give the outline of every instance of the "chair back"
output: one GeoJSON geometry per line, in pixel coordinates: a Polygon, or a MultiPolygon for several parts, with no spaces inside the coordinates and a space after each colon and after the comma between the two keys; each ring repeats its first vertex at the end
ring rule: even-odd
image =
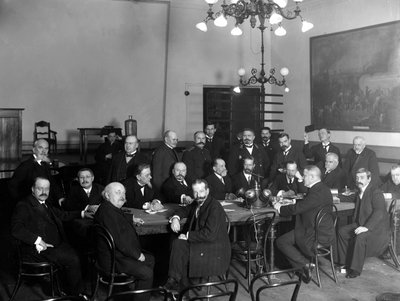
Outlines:
{"type": "Polygon", "coordinates": [[[236,299],[238,288],[238,282],[233,279],[229,279],[223,281],[206,283],[188,286],[179,292],[178,301],[188,300],[187,301],[216,299],[220,300],[224,300],[235,301],[236,299]],[[190,296],[190,292],[194,292],[192,291],[196,292],[194,296],[190,296]],[[215,288],[216,292],[212,292],[210,288],[215,288]],[[204,288],[207,290],[205,294],[202,293],[204,288]],[[185,295],[189,294],[189,296],[185,295]]]}
{"type": "MultiPolygon", "coordinates": [[[[301,283],[301,278],[302,268],[298,269],[294,268],[295,269],[291,269],[269,272],[259,274],[252,279],[249,289],[252,301],[261,301],[260,293],[266,289],[273,288],[282,286],[295,285],[295,287],[290,301],[296,301],[300,289],[301,283]],[[294,273],[294,277],[286,281],[282,279],[278,282],[272,283],[269,277],[281,274],[287,274],[289,273],[294,273]],[[255,283],[260,280],[263,284],[257,288],[255,288],[255,283]]],[[[267,299],[264,296],[262,299],[263,300],[267,299]]]]}
{"type": "Polygon", "coordinates": [[[47,139],[51,139],[51,136],[50,123],[45,121],[40,121],[35,123],[35,127],[34,132],[35,140],[42,138],[47,139]]]}
{"type": "Polygon", "coordinates": [[[140,295],[154,293],[158,293],[162,295],[163,295],[163,299],[156,299],[159,300],[168,301],[168,293],[166,289],[162,288],[150,288],[152,289],[148,289],[129,291],[114,294],[108,297],[105,301],[117,301],[128,300],[128,298],[132,300],[136,300],[135,298],[140,295]]]}
{"type": "Polygon", "coordinates": [[[97,268],[102,272],[107,275],[111,275],[115,274],[115,256],[116,250],[114,240],[110,232],[103,226],[99,224],[94,224],[90,229],[93,241],[95,245],[95,257],[97,268]]]}
{"type": "Polygon", "coordinates": [[[332,204],[328,204],[328,205],[323,206],[318,212],[315,218],[315,239],[316,243],[321,243],[320,238],[320,233],[325,230],[326,231],[331,231],[331,229],[327,229],[322,227],[323,222],[329,218],[332,222],[333,227],[334,231],[334,234],[336,234],[336,226],[338,217],[337,214],[337,208],[336,206],[332,204]]]}

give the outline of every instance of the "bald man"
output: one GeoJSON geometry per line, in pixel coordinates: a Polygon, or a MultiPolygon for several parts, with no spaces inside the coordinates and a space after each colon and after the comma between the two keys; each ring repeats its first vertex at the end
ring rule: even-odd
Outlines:
{"type": "Polygon", "coordinates": [[[176,162],[172,171],[172,175],[163,183],[162,188],[162,193],[165,197],[165,201],[169,203],[190,204],[193,200],[193,193],[191,185],[192,180],[187,177],[187,169],[185,163],[181,162],[176,162]]]}

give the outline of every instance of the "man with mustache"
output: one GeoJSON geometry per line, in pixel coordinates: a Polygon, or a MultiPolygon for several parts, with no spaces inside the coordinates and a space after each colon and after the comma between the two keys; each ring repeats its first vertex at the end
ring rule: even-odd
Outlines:
{"type": "MultiPolygon", "coordinates": [[[[263,127],[261,130],[260,134],[261,138],[261,143],[259,144],[263,147],[267,154],[269,159],[269,162],[272,163],[275,155],[280,149],[279,143],[278,143],[277,139],[272,137],[271,129],[268,127],[263,127]]],[[[270,171],[269,169],[267,177],[268,176],[269,176],[270,171]]]]}
{"type": "Polygon", "coordinates": [[[241,196],[242,197],[246,191],[255,187],[255,184],[258,179],[254,176],[253,172],[255,167],[254,160],[253,156],[248,156],[243,159],[243,170],[236,174],[232,177],[232,190],[237,196],[241,196]]]}
{"type": "Polygon", "coordinates": [[[338,260],[340,264],[345,265],[347,272],[346,278],[353,278],[357,277],[362,273],[365,257],[379,256],[384,252],[388,245],[390,237],[390,228],[389,219],[382,191],[371,184],[371,172],[364,168],[357,170],[355,180],[358,190],[352,224],[344,226],[339,229],[338,242],[338,260]]]}
{"type": "MultiPolygon", "coordinates": [[[[107,185],[103,192],[104,201],[99,207],[95,215],[95,222],[106,228],[111,234],[114,240],[116,251],[115,256],[116,264],[115,268],[117,273],[124,273],[134,276],[136,280],[135,289],[139,290],[153,287],[153,279],[154,257],[150,254],[142,250],[138,236],[135,229],[137,225],[143,224],[143,220],[136,218],[131,214],[124,213],[121,207],[126,203],[125,194],[125,187],[120,183],[114,182],[107,185]]],[[[108,269],[110,258],[110,253],[107,245],[97,244],[97,250],[99,254],[99,266],[108,269]]],[[[150,295],[136,296],[135,301],[144,301],[150,299],[150,295]]]]}
{"type": "Polygon", "coordinates": [[[389,197],[387,198],[394,199],[400,199],[400,164],[396,164],[398,165],[393,165],[391,168],[390,177],[381,187],[381,188],[384,193],[391,194],[387,196],[389,197]]]}
{"type": "Polygon", "coordinates": [[[71,220],[75,218],[84,217],[92,218],[92,213],[86,210],[66,212],[52,206],[48,199],[50,191],[50,180],[38,176],[34,181],[31,191],[32,194],[21,201],[17,203],[12,219],[11,230],[12,235],[17,239],[21,241],[21,250],[24,258],[38,262],[45,261],[49,261],[58,266],[62,267],[65,273],[67,285],[65,288],[66,293],[70,295],[77,295],[83,292],[82,278],[79,258],[75,250],[71,247],[67,241],[63,225],[63,222],[71,220]]]}
{"type": "Polygon", "coordinates": [[[229,267],[230,262],[231,248],[227,229],[226,216],[224,210],[219,202],[211,197],[209,193],[208,183],[204,180],[198,179],[192,185],[194,196],[196,201],[185,207],[181,207],[170,220],[172,231],[180,235],[173,241],[172,246],[168,275],[168,279],[164,287],[168,290],[175,290],[179,289],[179,284],[184,287],[188,282],[188,277],[194,277],[198,278],[202,277],[224,275],[229,267]],[[187,217],[187,221],[181,230],[180,220],[187,217]]]}
{"type": "Polygon", "coordinates": [[[212,197],[218,200],[231,199],[235,199],[236,197],[232,192],[232,182],[228,174],[227,175],[227,170],[225,166],[225,161],[220,158],[215,158],[213,166],[213,173],[206,178],[207,182],[209,183],[210,191],[212,197]]]}
{"type": "Polygon", "coordinates": [[[193,194],[191,186],[192,181],[187,177],[187,169],[185,163],[180,162],[175,163],[172,171],[172,175],[165,181],[162,187],[162,193],[165,198],[167,203],[190,204],[193,200],[193,194]]]}
{"type": "Polygon", "coordinates": [[[201,131],[197,131],[194,135],[194,139],[195,145],[187,150],[183,154],[182,161],[186,164],[187,168],[187,174],[189,178],[194,179],[200,179],[204,178],[210,174],[211,166],[211,156],[209,150],[205,148],[206,138],[205,133],[201,131]]]}
{"type": "Polygon", "coordinates": [[[206,139],[206,141],[205,148],[209,150],[212,160],[216,159],[217,158],[221,158],[224,154],[225,143],[224,139],[216,134],[217,130],[216,128],[216,124],[212,122],[208,122],[205,127],[206,139]]]}

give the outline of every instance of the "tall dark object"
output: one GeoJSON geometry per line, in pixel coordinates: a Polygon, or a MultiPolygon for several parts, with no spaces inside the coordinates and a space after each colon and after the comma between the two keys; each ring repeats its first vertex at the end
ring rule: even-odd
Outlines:
{"type": "Polygon", "coordinates": [[[0,108],[0,160],[14,160],[21,159],[22,155],[22,111],[25,109],[17,108],[0,108]]]}
{"type": "Polygon", "coordinates": [[[133,119],[132,115],[129,115],[129,119],[125,120],[125,136],[134,135],[136,136],[137,134],[137,121],[133,119]]]}

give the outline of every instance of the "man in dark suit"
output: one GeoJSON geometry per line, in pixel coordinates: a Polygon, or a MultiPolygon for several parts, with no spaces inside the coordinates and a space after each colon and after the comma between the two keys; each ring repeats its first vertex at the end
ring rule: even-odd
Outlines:
{"type": "MultiPolygon", "coordinates": [[[[126,191],[126,202],[125,206],[132,208],[142,209],[145,203],[149,203],[153,204],[157,203],[161,205],[161,203],[157,198],[156,200],[156,195],[152,188],[151,180],[152,178],[151,173],[151,169],[149,164],[141,164],[137,166],[137,167],[133,175],[128,177],[123,183],[125,187],[126,191]]],[[[160,209],[160,207],[157,208],[160,209]]]]}
{"type": "Polygon", "coordinates": [[[320,241],[315,242],[315,218],[319,210],[326,205],[333,204],[333,200],[330,190],[325,184],[321,183],[321,173],[318,167],[314,166],[307,166],[304,171],[304,185],[310,189],[303,200],[299,201],[295,204],[284,206],[278,202],[274,204],[274,208],[278,211],[281,216],[289,216],[296,215],[295,229],[279,237],[276,242],[279,249],[287,258],[293,267],[298,268],[303,268],[302,280],[307,284],[311,279],[312,266],[309,264],[311,255],[313,257],[313,249],[316,243],[323,245],[328,245],[333,242],[335,235],[335,231],[332,219],[324,219],[319,228],[319,235],[320,241]]]}
{"type": "Polygon", "coordinates": [[[206,142],[206,137],[205,132],[199,131],[194,134],[194,139],[195,145],[188,149],[183,153],[182,161],[186,164],[188,177],[192,179],[197,179],[204,178],[210,174],[211,170],[211,156],[209,150],[204,147],[206,142]]]}
{"type": "Polygon", "coordinates": [[[389,219],[382,191],[371,185],[371,174],[366,168],[361,168],[356,173],[356,181],[359,191],[356,198],[356,202],[352,224],[344,226],[339,229],[338,244],[338,257],[339,263],[347,267],[347,273],[346,278],[355,278],[361,274],[366,257],[379,256],[384,252],[388,245],[390,237],[390,228],[389,219]]]}
{"type": "Polygon", "coordinates": [[[288,161],[285,168],[286,172],[285,174],[279,174],[275,179],[269,189],[270,194],[279,196],[288,197],[297,195],[299,193],[303,193],[307,192],[307,188],[304,185],[304,181],[303,177],[297,169],[297,164],[293,161],[288,161]]]}
{"type": "Polygon", "coordinates": [[[22,243],[21,250],[24,258],[38,262],[45,261],[49,261],[57,265],[62,267],[65,272],[67,285],[65,288],[67,294],[76,295],[83,292],[82,279],[79,257],[74,249],[67,242],[62,222],[81,217],[92,217],[89,211],[81,211],[65,212],[52,206],[48,199],[50,188],[50,181],[45,178],[37,177],[34,181],[31,192],[32,194],[21,201],[17,203],[12,219],[11,230],[12,235],[22,243]]]}
{"type": "Polygon", "coordinates": [[[162,188],[162,193],[167,203],[190,204],[193,200],[193,194],[191,186],[191,181],[186,177],[187,173],[187,169],[185,163],[180,162],[175,163],[172,171],[172,175],[163,183],[162,188]]]}
{"type": "Polygon", "coordinates": [[[298,170],[302,173],[304,168],[307,164],[306,158],[304,156],[303,152],[296,149],[291,145],[291,139],[287,133],[281,133],[278,139],[281,151],[276,153],[274,160],[271,167],[270,178],[272,182],[279,173],[284,173],[285,162],[292,161],[296,162],[298,170]]]}
{"type": "Polygon", "coordinates": [[[152,169],[154,189],[161,190],[162,185],[169,177],[174,164],[179,161],[178,155],[175,149],[178,142],[178,138],[176,133],[169,130],[164,133],[164,142],[154,151],[152,159],[152,169]]]}
{"type": "Polygon", "coordinates": [[[180,233],[178,238],[173,241],[168,274],[168,279],[164,287],[169,290],[177,290],[180,281],[183,286],[187,281],[187,277],[202,277],[224,275],[229,267],[231,254],[231,247],[227,230],[226,215],[220,203],[209,195],[208,183],[204,180],[196,180],[193,184],[193,190],[196,201],[185,207],[181,207],[171,219],[171,229],[176,233],[180,233]],[[188,220],[181,231],[180,220],[185,217],[188,220]]]}
{"type": "Polygon", "coordinates": [[[117,134],[115,129],[111,129],[108,134],[105,142],[100,145],[96,151],[95,155],[96,167],[96,175],[100,184],[105,185],[108,179],[108,177],[111,167],[112,157],[118,153],[123,150],[123,146],[121,142],[117,138],[117,134]]]}
{"type": "Polygon", "coordinates": [[[388,198],[395,199],[400,199],[400,164],[398,164],[391,167],[391,171],[390,173],[391,177],[381,186],[381,190],[385,193],[390,194],[389,196],[388,194],[388,198]]]}
{"type": "Polygon", "coordinates": [[[340,192],[345,188],[346,182],[346,175],[339,165],[339,156],[335,153],[330,153],[330,152],[326,154],[325,165],[325,169],[323,170],[322,181],[327,186],[332,189],[337,189],[339,193],[340,192]]]}
{"type": "Polygon", "coordinates": [[[240,172],[236,174],[232,177],[232,191],[238,196],[243,196],[246,191],[255,187],[256,183],[256,177],[254,177],[253,172],[255,166],[254,162],[254,158],[251,156],[247,157],[245,157],[243,161],[243,171],[240,172]]]}
{"type": "Polygon", "coordinates": [[[227,170],[225,166],[225,161],[220,158],[215,158],[213,165],[213,173],[206,178],[210,189],[210,193],[212,197],[218,200],[231,199],[237,198],[232,193],[232,183],[230,178],[227,174],[227,170]]]}
{"type": "Polygon", "coordinates": [[[321,128],[318,132],[318,136],[321,143],[316,144],[310,147],[308,134],[306,132],[304,135],[304,143],[303,152],[306,158],[314,158],[314,164],[322,170],[324,168],[325,164],[326,155],[328,152],[337,154],[339,161],[339,165],[341,166],[340,152],[339,148],[334,145],[329,141],[331,136],[330,131],[326,128],[321,128]]]}
{"type": "MultiPolygon", "coordinates": [[[[280,149],[279,142],[273,139],[272,136],[271,129],[268,127],[263,127],[261,130],[260,134],[261,138],[261,144],[264,149],[268,155],[269,161],[272,164],[275,155],[280,149]]],[[[271,165],[270,165],[267,176],[268,178],[270,171],[271,165]]]]}
{"type": "Polygon", "coordinates": [[[380,184],[380,177],[379,168],[375,152],[370,149],[366,147],[365,139],[360,136],[356,136],[353,140],[353,148],[347,152],[343,166],[343,169],[346,174],[347,180],[347,185],[351,188],[356,188],[355,178],[357,170],[361,168],[365,168],[371,172],[371,177],[372,185],[375,186],[380,184]]]}
{"type": "Polygon", "coordinates": [[[48,156],[49,146],[48,142],[44,139],[39,139],[34,142],[32,152],[33,150],[33,155],[28,159],[24,161],[16,168],[10,181],[9,182],[9,191],[12,198],[16,201],[18,201],[30,194],[34,180],[38,177],[48,178],[51,183],[51,189],[48,202],[51,202],[56,205],[60,204],[64,200],[61,188],[57,184],[52,175],[51,171],[50,160],[48,156]]]}
{"type": "Polygon", "coordinates": [[[211,157],[212,160],[215,160],[217,158],[223,158],[224,154],[225,143],[223,139],[217,135],[216,134],[216,128],[215,123],[208,122],[205,127],[206,139],[206,141],[205,148],[209,150],[211,157]]]}
{"type": "MultiPolygon", "coordinates": [[[[136,280],[136,284],[135,289],[147,289],[153,287],[153,277],[154,257],[150,254],[145,252],[141,247],[138,236],[135,229],[136,225],[143,224],[143,220],[134,217],[133,215],[124,213],[121,209],[125,202],[125,189],[122,184],[116,182],[106,185],[103,195],[105,200],[99,207],[95,215],[95,222],[105,227],[111,234],[114,240],[116,251],[116,264],[115,268],[117,272],[134,276],[136,280]]],[[[108,247],[99,245],[98,248],[100,262],[99,263],[100,267],[105,267],[109,266],[110,258],[108,247]]],[[[151,299],[148,294],[143,296],[137,296],[134,300],[144,301],[151,299]]]]}
{"type": "Polygon", "coordinates": [[[255,135],[253,130],[247,128],[243,130],[243,139],[244,145],[232,147],[229,157],[228,164],[228,170],[231,175],[234,175],[240,172],[243,165],[243,158],[251,156],[254,158],[254,165],[255,163],[254,173],[258,174],[264,178],[269,171],[270,164],[268,156],[263,147],[260,146],[254,143],[255,135]]]}
{"type": "Polygon", "coordinates": [[[111,182],[122,182],[127,178],[127,174],[132,173],[136,168],[140,164],[149,163],[145,155],[138,151],[139,143],[138,139],[134,134],[125,138],[124,148],[125,152],[120,152],[113,156],[111,166],[108,183],[111,182]]]}

